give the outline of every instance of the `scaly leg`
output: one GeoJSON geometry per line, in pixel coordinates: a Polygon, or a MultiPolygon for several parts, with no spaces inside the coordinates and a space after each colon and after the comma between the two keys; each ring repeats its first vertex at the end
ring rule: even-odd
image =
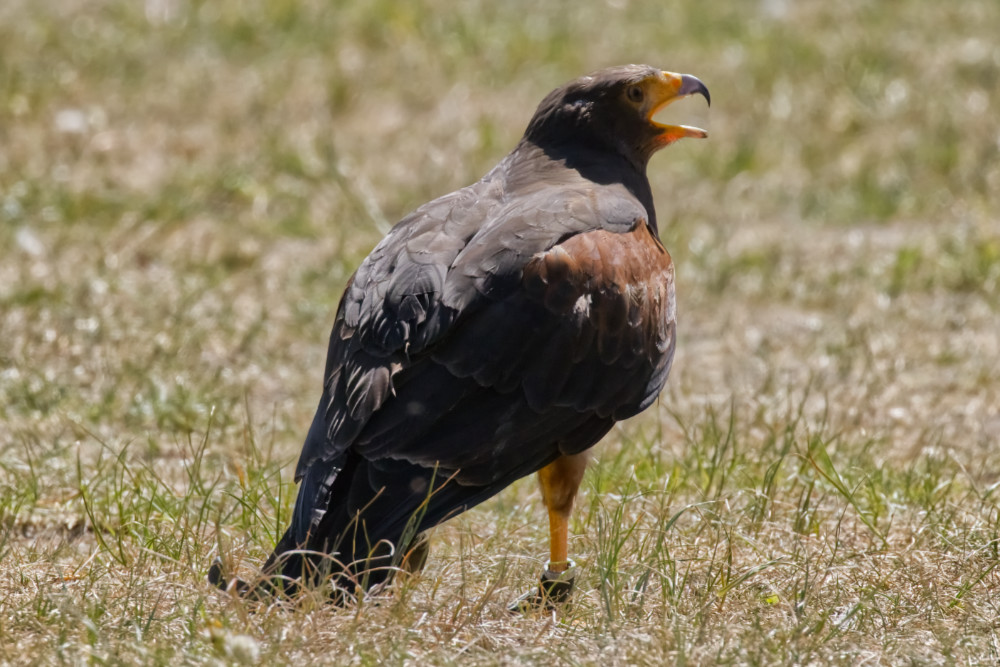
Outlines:
{"type": "Polygon", "coordinates": [[[550,559],[537,587],[514,602],[509,609],[513,611],[522,611],[542,607],[552,608],[556,603],[564,602],[572,591],[575,575],[575,569],[568,555],[568,523],[574,500],[588,462],[588,453],[582,453],[560,457],[537,473],[544,502],[548,511],[550,532],[550,559]]]}
{"type": "Polygon", "coordinates": [[[429,554],[429,535],[426,531],[419,534],[415,537],[401,563],[401,568],[405,571],[411,574],[417,574],[423,570],[429,554]]]}

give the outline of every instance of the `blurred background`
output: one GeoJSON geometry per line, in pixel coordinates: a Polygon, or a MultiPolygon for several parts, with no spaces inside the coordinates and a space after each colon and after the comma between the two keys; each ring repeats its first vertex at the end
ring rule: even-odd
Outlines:
{"type": "Polygon", "coordinates": [[[212,403],[230,405],[248,391],[268,406],[319,383],[306,371],[322,364],[324,333],[347,275],[394,221],[419,204],[477,179],[515,144],[538,100],[553,87],[597,67],[636,61],[698,75],[711,89],[715,103],[710,112],[692,101],[674,112],[711,130],[708,142],[683,142],[655,158],[650,169],[664,240],[678,262],[684,314],[698,307],[683,295],[695,288],[710,298],[730,291],[745,300],[804,290],[819,304],[844,274],[870,279],[882,295],[939,288],[995,295],[1000,259],[996,205],[1000,184],[1000,5],[990,0],[957,3],[763,0],[756,2],[543,2],[334,2],[302,0],[6,0],[0,7],[0,297],[3,306],[0,416],[35,427],[56,409],[98,426],[111,414],[135,428],[196,420],[212,403]],[[179,375],[169,368],[181,358],[199,360],[179,375]],[[295,369],[266,368],[283,354],[295,369]],[[782,248],[789,238],[806,239],[805,248],[782,248]]]}
{"type": "MultiPolygon", "coordinates": [[[[991,490],[1000,472],[1000,315],[1000,3],[854,0],[581,1],[311,0],[2,0],[0,21],[0,564],[23,573],[88,567],[95,582],[114,581],[153,550],[172,559],[154,562],[198,591],[218,535],[206,517],[215,516],[251,564],[268,552],[290,503],[291,470],[319,394],[327,337],[344,281],[391,225],[415,206],[478,179],[515,145],[540,98],[563,82],[603,66],[637,62],[698,76],[711,88],[713,107],[691,99],[671,108],[671,116],[709,129],[709,140],[680,142],[654,157],[649,168],[662,235],[678,270],[679,344],[675,369],[660,404],[607,439],[605,467],[657,490],[670,478],[672,507],[706,498],[782,497],[801,513],[788,526],[830,536],[811,502],[814,484],[832,494],[830,517],[855,516],[811,467],[787,478],[762,477],[768,464],[810,440],[775,436],[805,427],[829,446],[831,465],[871,492],[851,506],[881,529],[922,526],[938,504],[941,476],[991,490]],[[743,472],[720,481],[705,467],[724,459],[743,472]]],[[[508,549],[530,552],[544,543],[544,530],[503,532],[522,498],[539,510],[531,481],[468,518],[437,563],[494,533],[508,549]]],[[[52,607],[45,586],[6,574],[0,592],[25,596],[13,626],[42,642],[59,643],[57,623],[38,631],[33,610],[52,607]]],[[[996,535],[996,505],[961,505],[989,520],[948,518],[948,538],[919,548],[945,552],[980,529],[996,535]]],[[[132,640],[105,619],[92,636],[132,640]]],[[[879,633],[860,625],[852,640],[862,644],[879,633]]]]}

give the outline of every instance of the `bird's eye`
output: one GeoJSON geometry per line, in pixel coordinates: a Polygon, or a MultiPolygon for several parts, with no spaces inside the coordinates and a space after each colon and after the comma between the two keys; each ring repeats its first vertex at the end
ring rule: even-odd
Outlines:
{"type": "Polygon", "coordinates": [[[634,103],[640,103],[643,101],[644,95],[642,88],[639,86],[630,86],[627,91],[627,95],[630,101],[634,103]]]}

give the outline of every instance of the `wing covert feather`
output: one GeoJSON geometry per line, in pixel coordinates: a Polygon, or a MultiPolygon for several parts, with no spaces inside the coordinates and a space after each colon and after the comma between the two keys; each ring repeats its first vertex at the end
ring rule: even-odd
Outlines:
{"type": "MultiPolygon", "coordinates": [[[[410,369],[431,371],[415,362],[426,357],[458,377],[504,394],[523,389],[529,407],[536,412],[555,406],[595,412],[603,418],[620,413],[638,398],[597,380],[614,363],[637,368],[620,382],[645,384],[655,365],[648,335],[657,328],[644,320],[643,309],[655,305],[648,295],[656,293],[672,308],[672,273],[668,256],[642,221],[646,212],[637,201],[571,190],[508,198],[488,179],[423,206],[398,224],[363,262],[345,290],[330,339],[323,399],[299,460],[297,479],[314,460],[335,461],[364,431],[377,412],[372,432],[399,433],[406,408],[394,398],[396,376],[410,369]],[[633,287],[651,275],[664,284],[657,288],[633,287]],[[633,304],[636,294],[647,295],[633,304]]],[[[465,385],[456,397],[439,396],[431,407],[448,411],[464,399],[465,385]]],[[[369,454],[393,456],[391,445],[382,437],[369,454]]]]}

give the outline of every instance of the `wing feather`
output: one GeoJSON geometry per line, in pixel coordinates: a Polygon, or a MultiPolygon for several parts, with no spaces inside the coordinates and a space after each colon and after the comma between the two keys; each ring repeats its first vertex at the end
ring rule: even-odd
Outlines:
{"type": "MultiPolygon", "coordinates": [[[[672,270],[668,256],[644,222],[645,210],[633,199],[609,205],[608,194],[567,190],[510,198],[486,180],[422,207],[399,223],[364,261],[344,292],[331,337],[321,411],[302,451],[297,478],[315,461],[335,462],[350,446],[367,458],[386,457],[437,463],[455,469],[497,464],[504,446],[523,450],[535,432],[549,438],[570,431],[591,419],[634,410],[647,393],[659,391],[661,346],[651,339],[663,326],[661,308],[672,302],[672,270]],[[658,302],[642,295],[669,291],[669,299],[658,302]],[[510,445],[498,445],[500,429],[509,429],[510,445]],[[546,411],[568,409],[562,422],[546,411]],[[659,281],[667,287],[650,288],[648,281],[659,281]],[[610,210],[616,219],[599,217],[610,210]]],[[[495,475],[484,469],[468,475],[480,479],[495,475]]]]}

